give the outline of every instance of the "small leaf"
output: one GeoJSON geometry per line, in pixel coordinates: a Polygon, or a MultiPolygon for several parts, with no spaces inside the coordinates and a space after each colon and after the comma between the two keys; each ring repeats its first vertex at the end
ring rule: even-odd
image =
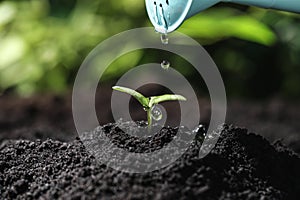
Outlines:
{"type": "Polygon", "coordinates": [[[149,99],[146,97],[145,97],[140,93],[136,91],[129,88],[118,86],[113,86],[112,89],[122,92],[126,93],[132,96],[138,100],[141,104],[143,107],[148,108],[149,108],[149,99]]]}
{"type": "Polygon", "coordinates": [[[150,102],[149,104],[151,108],[152,106],[153,105],[158,104],[158,103],[166,101],[172,101],[176,100],[181,101],[186,101],[186,98],[180,95],[168,94],[166,94],[164,95],[152,97],[150,98],[150,102]]]}

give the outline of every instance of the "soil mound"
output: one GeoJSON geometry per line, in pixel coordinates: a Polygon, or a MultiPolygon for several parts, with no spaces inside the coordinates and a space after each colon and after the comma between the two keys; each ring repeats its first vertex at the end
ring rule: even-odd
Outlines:
{"type": "MultiPolygon", "coordinates": [[[[44,141],[14,140],[4,141],[0,146],[0,193],[2,199],[36,199],[40,198],[51,199],[154,199],[256,199],[297,199],[300,195],[300,157],[278,142],[272,145],[262,137],[233,126],[224,125],[219,129],[220,137],[214,149],[203,159],[198,159],[198,153],[201,145],[198,139],[206,133],[202,125],[198,130],[197,136],[185,153],[169,167],[144,174],[135,174],[118,171],[96,163],[94,157],[89,154],[79,138],[70,142],[62,142],[49,139],[44,141]]],[[[109,124],[95,129],[95,133],[103,131],[112,138],[114,143],[131,151],[151,151],[164,146],[174,135],[177,130],[172,128],[165,128],[155,135],[155,144],[148,145],[149,139],[141,139],[127,136],[115,126],[109,124]]]]}

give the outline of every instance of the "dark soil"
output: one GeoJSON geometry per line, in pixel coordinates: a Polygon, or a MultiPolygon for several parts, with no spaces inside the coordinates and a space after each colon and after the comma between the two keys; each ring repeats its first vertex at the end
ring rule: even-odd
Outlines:
{"type": "MultiPolygon", "coordinates": [[[[72,117],[70,95],[61,96],[51,95],[40,95],[28,98],[19,98],[5,94],[0,97],[0,199],[148,199],[298,199],[300,191],[299,157],[281,143],[283,143],[296,152],[300,154],[300,104],[277,98],[261,101],[228,100],[227,123],[233,123],[240,127],[247,127],[249,131],[263,135],[248,134],[246,130],[229,126],[225,126],[220,130],[221,136],[216,146],[210,154],[203,159],[197,158],[201,139],[204,131],[201,127],[197,138],[185,154],[170,167],[149,173],[143,174],[132,174],[120,172],[96,163],[95,159],[87,153],[85,147],[77,137],[72,117]],[[278,139],[282,141],[271,144],[278,139]]],[[[102,95],[97,94],[96,107],[101,124],[106,126],[94,130],[97,135],[102,128],[107,136],[118,146],[132,152],[152,152],[163,147],[175,137],[176,129],[165,128],[153,137],[140,138],[136,137],[129,137],[112,124],[106,124],[113,121],[110,111],[109,100],[111,89],[106,89],[102,95]]],[[[210,116],[209,103],[208,99],[200,99],[201,121],[207,125],[210,116]]],[[[130,112],[137,120],[145,116],[145,112],[133,103],[130,112]]]]}
{"type": "MultiPolygon", "coordinates": [[[[0,190],[2,199],[123,199],[262,199],[299,199],[300,193],[300,160],[298,156],[278,142],[272,145],[262,137],[251,133],[247,133],[248,130],[225,125],[218,130],[221,135],[217,144],[209,155],[202,159],[198,159],[198,152],[201,143],[200,139],[204,133],[204,128],[199,129],[197,137],[185,154],[169,167],[146,174],[133,174],[121,172],[96,163],[94,158],[87,153],[81,141],[77,139],[66,143],[49,139],[44,141],[14,140],[1,142],[0,151],[0,190]]],[[[165,127],[164,132],[157,133],[156,138],[151,144],[146,140],[128,136],[114,126],[109,125],[95,129],[95,133],[102,131],[114,139],[114,143],[118,144],[125,148],[130,144],[134,146],[136,151],[152,151],[165,145],[174,135],[175,129],[165,127]]]]}

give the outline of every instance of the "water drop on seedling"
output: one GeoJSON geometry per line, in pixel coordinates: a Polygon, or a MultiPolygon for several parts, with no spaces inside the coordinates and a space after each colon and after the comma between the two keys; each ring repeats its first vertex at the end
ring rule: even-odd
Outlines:
{"type": "Polygon", "coordinates": [[[161,66],[164,70],[168,70],[170,66],[170,62],[166,60],[164,60],[161,62],[161,66]]]}
{"type": "Polygon", "coordinates": [[[162,44],[168,44],[169,40],[167,33],[163,33],[162,35],[161,33],[161,40],[162,44]]]}
{"type": "Polygon", "coordinates": [[[151,110],[151,116],[153,120],[158,121],[162,119],[162,112],[160,108],[156,106],[154,106],[151,110]]]}

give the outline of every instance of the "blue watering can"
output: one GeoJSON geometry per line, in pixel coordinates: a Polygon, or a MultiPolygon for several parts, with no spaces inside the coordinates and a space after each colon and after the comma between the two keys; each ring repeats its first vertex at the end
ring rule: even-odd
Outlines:
{"type": "Polygon", "coordinates": [[[228,2],[255,6],[265,8],[276,9],[284,11],[288,11],[298,13],[300,13],[300,0],[146,0],[146,8],[150,19],[155,28],[155,30],[161,33],[168,33],[173,31],[177,29],[185,20],[198,13],[220,2],[228,2]]]}

